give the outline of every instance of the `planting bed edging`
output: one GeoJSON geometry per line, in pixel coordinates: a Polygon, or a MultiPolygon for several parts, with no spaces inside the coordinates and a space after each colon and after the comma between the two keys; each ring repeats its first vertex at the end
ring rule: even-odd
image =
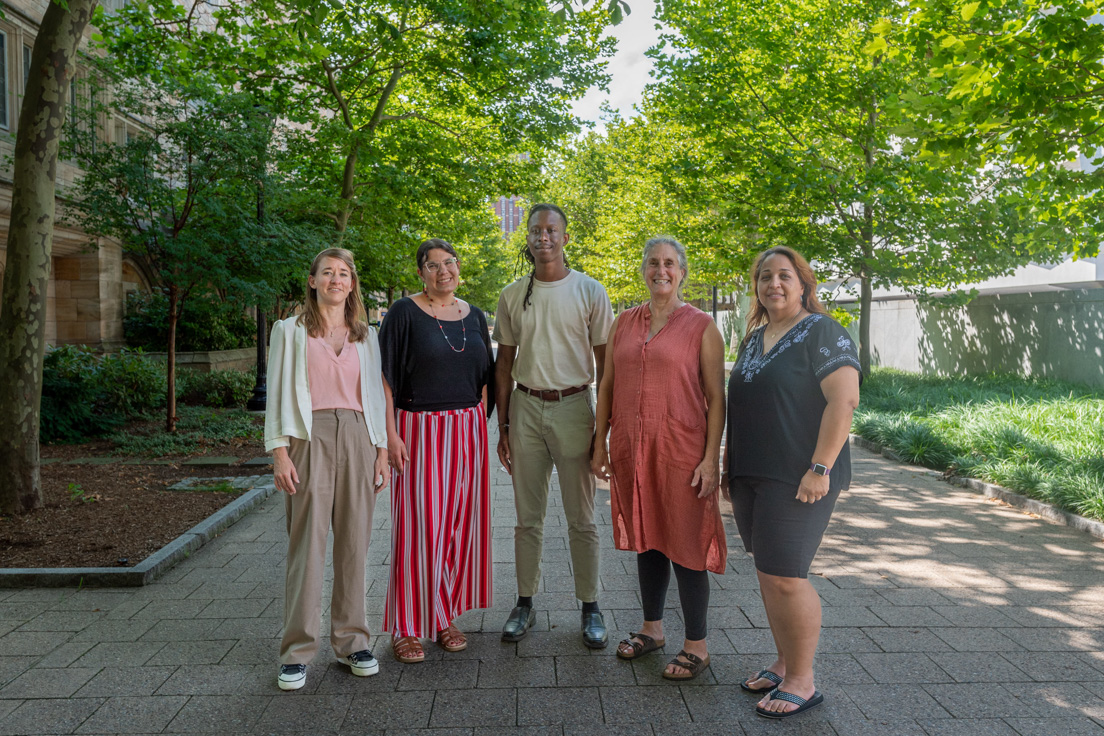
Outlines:
{"type": "Polygon", "coordinates": [[[74,568],[16,568],[0,569],[0,588],[97,587],[139,587],[151,583],[244,516],[276,491],[273,478],[269,476],[253,476],[259,482],[235,500],[220,509],[133,567],[110,568],[106,567],[74,568]]]}

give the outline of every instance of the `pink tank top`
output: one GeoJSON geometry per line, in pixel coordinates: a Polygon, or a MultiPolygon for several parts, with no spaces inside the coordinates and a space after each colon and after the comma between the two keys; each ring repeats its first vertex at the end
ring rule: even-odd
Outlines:
{"type": "Polygon", "coordinates": [[[347,334],[340,355],[337,355],[322,337],[307,337],[307,365],[312,407],[314,411],[329,409],[347,409],[363,412],[360,387],[360,364],[359,355],[355,344],[349,342],[347,334]]]}

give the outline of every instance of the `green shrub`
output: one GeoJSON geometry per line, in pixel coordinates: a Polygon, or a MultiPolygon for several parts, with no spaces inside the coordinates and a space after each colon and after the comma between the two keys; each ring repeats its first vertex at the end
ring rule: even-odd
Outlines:
{"type": "Polygon", "coordinates": [[[186,370],[179,371],[177,378],[177,398],[181,403],[197,406],[242,408],[251,397],[256,380],[256,370],[248,371],[213,371],[205,373],[186,370]]]}
{"type": "Polygon", "coordinates": [[[152,426],[135,431],[117,432],[109,438],[117,444],[115,454],[122,455],[156,457],[202,453],[210,446],[262,440],[264,419],[240,409],[219,409],[185,406],[179,406],[176,433],[165,433],[160,426],[152,426]]]}
{"type": "Polygon", "coordinates": [[[72,442],[106,433],[122,425],[127,420],[164,405],[167,383],[161,366],[146,359],[140,352],[130,351],[104,356],[87,347],[66,345],[48,349],[44,361],[40,437],[45,442],[72,442]]]}
{"type": "Polygon", "coordinates": [[[105,414],[96,410],[97,389],[91,377],[96,372],[96,355],[86,348],[74,345],[48,349],[44,358],[40,429],[40,439],[45,442],[75,442],[85,437],[104,433],[120,425],[123,420],[116,413],[105,414]]]}
{"type": "MultiPolygon", "coordinates": [[[[242,305],[219,299],[217,295],[202,294],[188,297],[183,314],[177,326],[176,347],[177,351],[203,351],[236,349],[255,345],[256,321],[245,314],[242,305]]],[[[167,351],[168,325],[168,297],[160,292],[145,294],[134,292],[128,295],[124,320],[124,334],[128,345],[151,351],[167,351]]]]}
{"type": "Polygon", "coordinates": [[[105,355],[100,359],[97,380],[105,404],[129,419],[164,407],[167,394],[167,379],[164,365],[145,357],[140,350],[123,350],[117,353],[105,355]]]}

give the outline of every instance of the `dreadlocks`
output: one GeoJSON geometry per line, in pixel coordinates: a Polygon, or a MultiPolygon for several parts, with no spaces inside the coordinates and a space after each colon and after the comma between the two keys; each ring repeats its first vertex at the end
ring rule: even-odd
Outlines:
{"type": "MultiPolygon", "coordinates": [[[[565,232],[567,228],[567,217],[563,210],[556,205],[549,203],[539,203],[531,206],[527,219],[527,235],[529,223],[536,214],[543,211],[550,211],[556,213],[562,220],[565,232]]],[[[535,267],[530,272],[526,293],[523,302],[523,311],[531,304],[531,295],[534,287],[535,267]]],[[[527,237],[521,248],[520,254],[531,266],[535,266],[535,260],[529,248],[527,237]]],[[[564,252],[564,267],[570,267],[566,252],[564,252]]]]}

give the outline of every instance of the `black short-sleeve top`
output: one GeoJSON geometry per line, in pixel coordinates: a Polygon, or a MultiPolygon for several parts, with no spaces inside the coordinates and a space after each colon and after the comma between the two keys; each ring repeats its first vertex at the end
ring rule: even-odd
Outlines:
{"type": "Polygon", "coordinates": [[[469,314],[461,320],[445,321],[425,313],[411,298],[403,297],[394,303],[385,316],[380,328],[379,337],[383,374],[392,391],[395,408],[410,411],[443,411],[468,408],[480,404],[483,386],[488,388],[487,415],[492,414],[494,398],[494,362],[490,336],[485,316],[477,307],[471,305],[469,314]]]}
{"type": "MultiPolygon", "coordinates": [[[[728,395],[728,471],[731,475],[769,478],[797,486],[810,465],[817,441],[822,416],[827,404],[820,386],[820,381],[839,368],[850,365],[861,372],[856,348],[850,336],[838,322],[824,314],[812,314],[799,321],[764,356],[763,347],[764,326],[755,330],[741,352],[730,376],[728,395]]],[[[849,488],[851,476],[849,446],[845,443],[829,474],[831,490],[849,488]]]]}

